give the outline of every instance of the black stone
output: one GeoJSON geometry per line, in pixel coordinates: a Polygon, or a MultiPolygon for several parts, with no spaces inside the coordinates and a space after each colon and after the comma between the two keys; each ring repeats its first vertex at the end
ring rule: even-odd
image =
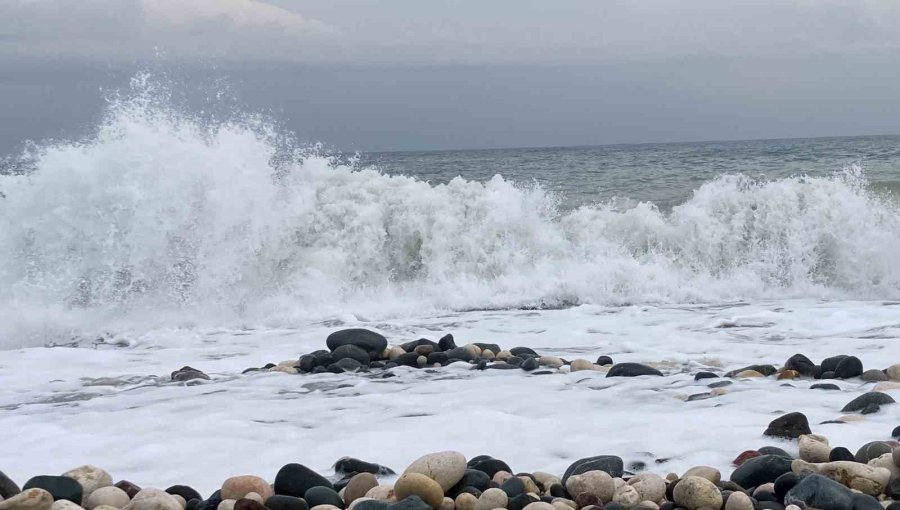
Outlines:
{"type": "Polygon", "coordinates": [[[350,358],[343,358],[329,365],[326,369],[330,372],[335,373],[351,372],[356,371],[362,368],[363,366],[360,362],[354,359],[350,358]]]}
{"type": "Polygon", "coordinates": [[[336,481],[332,481],[333,486],[336,491],[340,491],[346,487],[349,482],[355,475],[351,474],[348,474],[336,481]]]}
{"type": "Polygon", "coordinates": [[[315,359],[315,363],[316,367],[326,367],[334,363],[335,360],[331,352],[327,351],[319,351],[313,354],[315,359]]]}
{"type": "Polygon", "coordinates": [[[763,455],[776,455],[787,458],[793,460],[792,456],[784,450],[778,447],[772,446],[765,446],[757,449],[756,451],[763,455]]]}
{"type": "Polygon", "coordinates": [[[748,489],[758,486],[765,483],[773,482],[780,476],[791,471],[791,459],[777,455],[761,455],[763,456],[754,457],[747,460],[733,471],[731,476],[731,480],[743,488],[748,489]]]}
{"type": "Polygon", "coordinates": [[[439,344],[433,341],[424,338],[413,341],[405,343],[400,346],[403,350],[412,353],[417,347],[425,345],[432,347],[433,351],[437,351],[440,350],[439,344]]]}
{"type": "Polygon", "coordinates": [[[660,505],[659,510],[675,510],[676,506],[674,502],[670,501],[665,501],[664,503],[660,505]]]}
{"type": "Polygon", "coordinates": [[[840,390],[840,387],[832,383],[818,383],[810,386],[810,389],[830,390],[832,391],[836,390],[840,390]]]}
{"type": "Polygon", "coordinates": [[[536,370],[539,366],[539,362],[538,364],[537,358],[531,357],[523,362],[520,367],[521,368],[526,371],[531,371],[536,370]]]}
{"type": "Polygon", "coordinates": [[[797,371],[800,375],[810,377],[814,375],[815,371],[815,364],[809,358],[802,354],[798,353],[790,357],[785,363],[785,368],[797,371]]]}
{"type": "Polygon", "coordinates": [[[733,384],[733,382],[729,380],[722,380],[720,381],[714,382],[707,385],[707,387],[712,388],[716,388],[728,386],[732,384],[733,384]]]}
{"type": "Polygon", "coordinates": [[[853,461],[855,460],[854,456],[850,450],[844,447],[835,447],[830,451],[829,458],[829,462],[838,461],[853,461]]]}
{"type": "Polygon", "coordinates": [[[475,365],[474,369],[479,370],[486,370],[488,366],[487,362],[488,361],[483,359],[478,361],[475,365]]]}
{"type": "Polygon", "coordinates": [[[895,439],[900,439],[900,426],[898,426],[894,428],[891,433],[891,437],[895,439]]]}
{"type": "Polygon", "coordinates": [[[306,373],[310,372],[314,369],[317,364],[317,360],[315,356],[310,354],[307,354],[300,357],[297,365],[299,371],[306,373]]]}
{"type": "Polygon", "coordinates": [[[845,379],[862,376],[863,370],[863,365],[859,358],[854,356],[850,356],[845,358],[838,363],[834,371],[835,373],[835,377],[839,379],[845,379]]]}
{"type": "Polygon", "coordinates": [[[370,473],[378,476],[383,475],[392,475],[396,473],[393,470],[387,467],[374,463],[364,461],[351,457],[344,457],[335,462],[333,468],[336,473],[343,474],[370,473]]]}
{"type": "Polygon", "coordinates": [[[333,351],[332,355],[335,361],[336,362],[348,358],[353,359],[361,364],[368,364],[371,360],[368,352],[358,346],[347,344],[349,345],[342,345],[338,347],[333,351]]]}
{"type": "Polygon", "coordinates": [[[863,445],[856,453],[853,460],[860,463],[866,464],[870,461],[881,456],[883,454],[892,452],[893,448],[888,444],[882,441],[873,441],[863,445]]]}
{"type": "Polygon", "coordinates": [[[663,374],[657,369],[638,363],[620,363],[613,366],[606,375],[606,377],[630,377],[650,375],[655,376],[662,376],[663,374]]]}
{"type": "Polygon", "coordinates": [[[820,379],[835,379],[835,372],[831,371],[826,371],[828,372],[823,372],[820,377],[820,379]]]}
{"type": "Polygon", "coordinates": [[[861,411],[859,412],[864,415],[878,413],[876,412],[880,411],[881,406],[879,404],[871,403],[870,403],[861,411]]]}
{"type": "Polygon", "coordinates": [[[867,494],[857,493],[859,494],[853,494],[852,498],[853,502],[853,510],[884,510],[878,500],[867,494]]]}
{"type": "Polygon", "coordinates": [[[427,365],[432,366],[435,364],[445,365],[449,363],[449,358],[447,354],[443,352],[431,352],[427,357],[427,365]]]}
{"type": "Polygon", "coordinates": [[[525,486],[523,482],[520,478],[513,476],[501,484],[500,489],[504,491],[507,495],[507,496],[511,498],[521,494],[524,494],[525,490],[525,486]]]}
{"type": "Polygon", "coordinates": [[[475,359],[471,352],[466,349],[462,347],[457,347],[446,352],[448,359],[456,359],[466,361],[474,361],[475,359]]]}
{"type": "Polygon", "coordinates": [[[418,496],[412,495],[396,503],[392,504],[387,507],[390,510],[432,510],[431,506],[426,503],[418,496]]]}
{"type": "Polygon", "coordinates": [[[499,471],[504,471],[512,473],[512,469],[504,461],[485,455],[475,457],[468,461],[467,466],[468,468],[484,472],[490,479],[499,471]]]}
{"type": "Polygon", "coordinates": [[[0,470],[0,496],[4,499],[8,499],[17,494],[21,492],[18,486],[6,475],[0,470]]]}
{"type": "Polygon", "coordinates": [[[630,472],[638,472],[646,470],[647,466],[644,461],[631,461],[628,467],[630,472]]]}
{"type": "MultiPolygon", "coordinates": [[[[389,507],[389,503],[385,501],[375,500],[365,500],[355,504],[354,507],[355,510],[387,510],[389,507]]],[[[270,510],[276,510],[275,508],[270,510]]]]}
{"type": "Polygon", "coordinates": [[[209,380],[210,378],[208,375],[197,369],[187,366],[182,367],[182,368],[171,373],[171,380],[176,381],[183,382],[196,379],[209,380]]]}
{"type": "Polygon", "coordinates": [[[562,483],[564,486],[570,476],[576,475],[595,470],[604,471],[614,478],[622,476],[624,472],[624,462],[620,457],[611,455],[601,455],[599,456],[589,457],[578,460],[568,467],[563,476],[562,483]]]}
{"type": "Polygon", "coordinates": [[[385,362],[381,361],[370,361],[368,365],[369,369],[381,369],[385,368],[386,364],[385,362]]]}
{"type": "Polygon", "coordinates": [[[467,486],[463,488],[457,493],[457,497],[460,494],[464,493],[468,493],[473,495],[477,498],[481,496],[482,492],[482,491],[475,487],[469,486],[467,486]]]}
{"type": "Polygon", "coordinates": [[[507,362],[498,361],[500,362],[495,362],[486,367],[490,369],[509,370],[514,369],[518,369],[519,367],[518,365],[514,365],[507,362]]]}
{"type": "Polygon", "coordinates": [[[760,373],[767,377],[775,374],[777,370],[773,365],[763,364],[758,364],[756,365],[751,365],[727,372],[724,376],[730,378],[743,371],[752,370],[760,373]]]}
{"type": "Polygon", "coordinates": [[[776,496],[774,492],[762,491],[756,491],[753,495],[754,499],[760,502],[765,502],[780,501],[776,496]]]}
{"type": "Polygon", "coordinates": [[[331,482],[317,473],[306,467],[300,464],[293,463],[283,466],[276,475],[274,483],[274,490],[276,494],[298,497],[303,497],[310,488],[319,486],[333,489],[331,482]]]}
{"type": "Polygon", "coordinates": [[[405,353],[397,357],[392,361],[399,366],[407,366],[416,368],[418,365],[417,361],[420,354],[413,352],[408,352],[410,353],[405,353]]]}
{"type": "Polygon", "coordinates": [[[518,367],[524,362],[524,358],[517,356],[510,356],[506,361],[507,364],[512,365],[518,367]]]}
{"type": "Polygon", "coordinates": [[[387,339],[379,333],[370,330],[357,328],[347,329],[334,332],[329,335],[326,340],[326,345],[331,352],[343,345],[354,345],[370,353],[380,356],[387,347],[387,339]]]}
{"type": "Polygon", "coordinates": [[[823,476],[816,474],[811,474],[806,476],[795,485],[786,495],[784,500],[785,504],[796,504],[802,508],[812,507],[822,510],[853,510],[853,499],[851,491],[839,483],[823,476]]]}
{"type": "Polygon", "coordinates": [[[483,350],[487,349],[492,351],[495,355],[499,353],[502,349],[500,348],[498,344],[480,343],[475,343],[473,344],[483,350]]]}
{"type": "Polygon", "coordinates": [[[441,351],[446,351],[457,348],[452,334],[447,334],[438,341],[438,346],[441,351]]]}
{"type": "Polygon", "coordinates": [[[703,379],[709,379],[716,378],[720,377],[716,374],[711,372],[706,371],[702,371],[695,374],[694,378],[695,382],[703,379]]]}
{"type": "Polygon", "coordinates": [[[522,510],[528,505],[535,502],[539,501],[538,499],[530,496],[530,495],[522,493],[509,498],[507,506],[507,510],[522,510]]]}
{"type": "Polygon", "coordinates": [[[788,472],[779,476],[774,482],[774,494],[778,501],[783,501],[786,493],[798,483],[800,479],[800,477],[792,472],[788,472]]]}
{"type": "Polygon", "coordinates": [[[764,431],[764,435],[768,436],[793,439],[797,438],[801,435],[811,433],[807,417],[803,414],[799,412],[792,412],[775,419],[769,424],[768,428],[764,431]]]}
{"type": "Polygon", "coordinates": [[[266,510],[266,507],[264,505],[253,499],[242,498],[235,501],[233,508],[235,510],[266,510]]]}
{"type": "Polygon", "coordinates": [[[183,485],[173,485],[165,490],[166,493],[174,495],[178,495],[182,497],[185,501],[189,501],[195,499],[202,501],[203,499],[199,492],[189,486],[183,485]]]}
{"type": "Polygon", "coordinates": [[[565,487],[558,483],[555,483],[550,486],[549,491],[551,496],[556,497],[562,498],[571,499],[571,496],[565,488],[565,487]]]}
{"type": "Polygon", "coordinates": [[[625,510],[623,506],[618,503],[612,502],[610,503],[604,504],[602,507],[603,510],[625,510]]]}
{"type": "Polygon", "coordinates": [[[344,503],[342,499],[333,488],[322,486],[317,486],[309,488],[305,493],[303,500],[304,499],[311,508],[321,505],[333,505],[341,509],[344,509],[344,503]]]}
{"type": "Polygon", "coordinates": [[[216,490],[209,498],[201,502],[197,506],[197,510],[216,510],[221,502],[222,501],[221,494],[221,490],[216,490]]]}
{"type": "Polygon", "coordinates": [[[185,510],[197,510],[197,509],[202,501],[203,500],[197,499],[192,499],[187,501],[185,506],[185,510]]]}
{"type": "Polygon", "coordinates": [[[896,478],[891,482],[885,490],[885,494],[895,500],[900,500],[900,478],[896,478]]]}
{"type": "Polygon", "coordinates": [[[509,351],[513,356],[527,357],[525,356],[532,357],[538,357],[539,355],[537,352],[530,348],[526,347],[514,347],[509,351]]]}
{"type": "Polygon", "coordinates": [[[837,355],[839,356],[829,357],[822,361],[821,366],[821,373],[824,374],[827,372],[835,372],[838,365],[842,360],[848,357],[847,355],[837,355]]]}
{"type": "Polygon", "coordinates": [[[606,355],[602,355],[597,358],[595,365],[596,364],[602,366],[609,365],[613,365],[613,361],[611,357],[606,355]]]}
{"type": "Polygon", "coordinates": [[[477,489],[480,491],[484,491],[490,488],[491,479],[485,472],[475,469],[467,468],[461,480],[447,492],[454,497],[463,491],[467,487],[472,487],[477,489]]]}
{"type": "Polygon", "coordinates": [[[328,371],[325,366],[317,366],[313,369],[312,373],[315,374],[317,374],[324,373],[328,371]]]}
{"type": "Polygon", "coordinates": [[[63,500],[67,500],[79,505],[81,505],[84,492],[82,486],[74,479],[62,476],[43,475],[30,478],[21,489],[26,490],[36,488],[44,489],[52,495],[55,501],[63,500]]]}
{"type": "Polygon", "coordinates": [[[884,393],[872,391],[865,393],[851,401],[842,408],[840,412],[850,412],[863,410],[871,404],[880,405],[895,403],[895,400],[890,396],[884,393]]]}

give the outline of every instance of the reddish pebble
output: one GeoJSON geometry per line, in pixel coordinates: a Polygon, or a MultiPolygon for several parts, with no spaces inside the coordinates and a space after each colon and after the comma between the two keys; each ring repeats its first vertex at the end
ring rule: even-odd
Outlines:
{"type": "Polygon", "coordinates": [[[738,455],[732,462],[734,466],[741,466],[745,462],[751,458],[761,456],[760,452],[752,450],[747,450],[738,455]]]}

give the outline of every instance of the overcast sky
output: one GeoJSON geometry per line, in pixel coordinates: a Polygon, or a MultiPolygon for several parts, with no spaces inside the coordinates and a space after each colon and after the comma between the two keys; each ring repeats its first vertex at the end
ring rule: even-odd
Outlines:
{"type": "Polygon", "coordinates": [[[885,0],[832,1],[826,0],[465,0],[0,0],[0,152],[22,139],[69,135],[93,121],[103,107],[100,90],[122,86],[135,68],[148,65],[159,70],[174,62],[186,87],[226,81],[245,107],[269,112],[305,139],[351,150],[413,149],[592,144],[633,142],[900,133],[900,2],[885,0]]]}

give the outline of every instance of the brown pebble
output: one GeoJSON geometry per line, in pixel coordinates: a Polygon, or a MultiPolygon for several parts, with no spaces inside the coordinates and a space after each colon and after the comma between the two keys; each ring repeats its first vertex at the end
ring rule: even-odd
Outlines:
{"type": "Polygon", "coordinates": [[[413,350],[417,353],[424,356],[427,356],[432,353],[434,349],[433,346],[429,345],[419,345],[413,350]]]}
{"type": "Polygon", "coordinates": [[[575,499],[576,506],[580,509],[591,506],[595,506],[602,507],[602,502],[596,495],[588,493],[583,493],[578,495],[575,499]]]}
{"type": "Polygon", "coordinates": [[[266,507],[258,502],[252,499],[243,498],[236,501],[234,505],[234,510],[266,510],[266,507]]]}
{"type": "Polygon", "coordinates": [[[124,491],[129,497],[133,499],[136,494],[141,491],[141,487],[129,481],[125,480],[118,481],[114,486],[124,491]]]}

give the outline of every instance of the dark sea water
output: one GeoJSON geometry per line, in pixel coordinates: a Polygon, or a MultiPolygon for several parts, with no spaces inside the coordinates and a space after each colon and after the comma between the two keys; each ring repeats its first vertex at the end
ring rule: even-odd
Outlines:
{"type": "Polygon", "coordinates": [[[900,191],[900,136],[858,137],[621,145],[584,147],[528,148],[463,151],[393,152],[362,154],[362,165],[373,165],[387,173],[416,176],[433,183],[445,183],[458,175],[468,180],[484,181],[498,174],[517,183],[537,182],[562,198],[562,207],[567,208],[620,198],[654,203],[665,209],[684,201],[702,184],[724,174],[742,173],[749,176],[775,179],[796,176],[828,176],[854,165],[860,165],[869,181],[876,189],[900,191]]]}

